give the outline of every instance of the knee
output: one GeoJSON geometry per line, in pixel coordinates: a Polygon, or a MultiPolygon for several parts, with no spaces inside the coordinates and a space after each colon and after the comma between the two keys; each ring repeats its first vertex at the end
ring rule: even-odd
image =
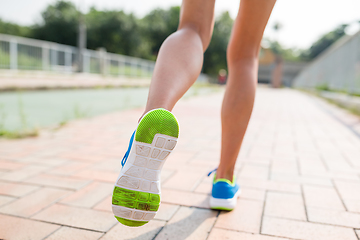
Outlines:
{"type": "Polygon", "coordinates": [[[236,43],[232,43],[230,42],[227,48],[227,61],[229,65],[233,65],[242,64],[246,63],[253,64],[258,62],[258,58],[260,47],[260,46],[252,44],[241,43],[241,42],[236,43]]]}
{"type": "Polygon", "coordinates": [[[212,32],[211,28],[208,29],[200,26],[198,24],[192,23],[188,23],[186,24],[180,24],[178,30],[183,30],[183,29],[192,31],[193,32],[198,35],[198,36],[201,41],[203,48],[204,53],[210,43],[212,32]]]}

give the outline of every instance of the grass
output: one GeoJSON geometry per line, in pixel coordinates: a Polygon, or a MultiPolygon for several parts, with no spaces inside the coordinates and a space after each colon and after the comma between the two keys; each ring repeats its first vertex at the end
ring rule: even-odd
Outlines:
{"type": "Polygon", "coordinates": [[[0,103],[0,137],[14,139],[29,137],[33,137],[38,136],[39,132],[37,128],[29,128],[27,124],[27,118],[24,109],[23,101],[22,100],[21,95],[19,92],[18,98],[18,102],[19,116],[21,123],[21,128],[13,130],[8,129],[7,130],[5,126],[6,114],[4,110],[4,106],[0,103]]]}
{"type": "Polygon", "coordinates": [[[355,96],[360,97],[360,91],[359,93],[353,92],[350,93],[346,90],[339,90],[331,89],[329,85],[326,83],[322,83],[324,84],[320,84],[316,86],[315,85],[315,90],[320,91],[325,91],[337,93],[346,94],[351,96],[355,96]]]}
{"type": "Polygon", "coordinates": [[[322,89],[324,88],[319,88],[317,87],[315,91],[313,91],[306,89],[297,89],[299,90],[316,96],[323,99],[329,103],[346,110],[351,113],[355,115],[360,116],[360,108],[355,106],[351,107],[345,106],[339,102],[338,102],[334,100],[323,97],[320,93],[322,91],[337,92],[335,93],[347,94],[351,96],[358,97],[360,97],[360,94],[349,94],[346,92],[342,91],[324,90],[322,89]]]}

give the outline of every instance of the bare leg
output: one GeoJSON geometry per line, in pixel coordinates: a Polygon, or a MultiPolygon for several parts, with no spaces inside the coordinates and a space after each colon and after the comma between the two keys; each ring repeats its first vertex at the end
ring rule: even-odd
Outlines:
{"type": "Polygon", "coordinates": [[[196,80],[201,71],[203,60],[203,54],[209,44],[212,33],[214,21],[214,8],[215,0],[184,0],[182,4],[180,20],[178,31],[169,36],[164,42],[160,49],[153,76],[149,92],[148,102],[146,106],[145,113],[155,108],[164,108],[171,111],[176,102],[180,99],[196,80]]]}
{"type": "Polygon", "coordinates": [[[276,0],[241,0],[240,5],[239,12],[234,24],[230,41],[228,46],[227,55],[229,74],[226,91],[223,102],[221,115],[222,125],[221,160],[217,172],[217,178],[224,178],[232,181],[234,168],[241,145],[251,114],[253,106],[257,82],[258,60],[260,45],[264,30],[276,0]]]}

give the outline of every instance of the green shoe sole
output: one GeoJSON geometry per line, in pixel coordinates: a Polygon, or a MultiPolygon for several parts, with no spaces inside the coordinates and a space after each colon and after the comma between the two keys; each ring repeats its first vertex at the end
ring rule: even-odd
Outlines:
{"type": "Polygon", "coordinates": [[[138,227],[146,224],[149,220],[153,219],[160,205],[160,171],[166,159],[176,145],[179,132],[179,125],[174,115],[170,112],[164,109],[156,109],[147,113],[140,121],[136,130],[133,143],[126,162],[121,171],[114,188],[112,199],[112,205],[114,214],[117,220],[124,225],[132,227],[138,227]]]}

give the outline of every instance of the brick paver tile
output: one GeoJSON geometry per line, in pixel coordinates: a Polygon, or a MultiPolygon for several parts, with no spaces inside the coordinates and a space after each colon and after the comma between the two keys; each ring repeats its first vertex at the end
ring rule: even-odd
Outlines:
{"type": "Polygon", "coordinates": [[[48,237],[47,236],[46,240],[58,240],[62,239],[71,240],[96,240],[100,238],[103,234],[103,233],[98,232],[79,229],[68,227],[62,227],[59,229],[48,237]]]}
{"type": "Polygon", "coordinates": [[[114,240],[112,239],[123,240],[133,239],[140,240],[152,240],[155,236],[162,228],[165,225],[166,221],[153,220],[141,227],[136,228],[132,227],[128,227],[121,224],[118,224],[115,226],[102,237],[101,240],[114,240]]]}
{"type": "Polygon", "coordinates": [[[297,163],[296,161],[292,161],[280,160],[275,159],[272,163],[271,168],[271,173],[273,174],[286,173],[284,174],[298,175],[299,170],[298,169],[297,163]]]}
{"type": "Polygon", "coordinates": [[[218,228],[213,228],[210,233],[208,240],[285,240],[289,238],[280,238],[269,236],[257,234],[248,233],[222,229],[218,228]]]}
{"type": "Polygon", "coordinates": [[[59,204],[55,204],[44,210],[32,217],[34,219],[55,223],[64,225],[87,229],[101,231],[108,231],[117,221],[112,213],[111,213],[89,209],[72,207],[59,204]]]}
{"type": "Polygon", "coordinates": [[[206,181],[202,181],[195,189],[194,192],[199,193],[206,194],[210,195],[212,190],[212,184],[206,181]]]}
{"type": "Polygon", "coordinates": [[[81,152],[76,151],[72,152],[66,153],[60,155],[60,157],[65,158],[71,159],[79,161],[90,162],[99,162],[107,159],[108,157],[104,155],[93,154],[89,154],[89,152],[81,152]]]}
{"type": "Polygon", "coordinates": [[[0,179],[8,181],[14,181],[19,182],[36,175],[44,171],[49,168],[48,166],[32,165],[28,165],[30,166],[26,166],[17,170],[12,171],[4,174],[0,176],[0,179]]]}
{"type": "MultiPolygon", "coordinates": [[[[111,159],[95,164],[91,166],[91,169],[95,170],[106,171],[111,171],[117,173],[118,173],[121,171],[122,165],[121,167],[121,162],[122,158],[118,158],[120,159],[111,159]]],[[[118,154],[118,157],[123,156],[124,152],[122,152],[118,154]]]]}
{"type": "Polygon", "coordinates": [[[181,207],[158,235],[155,239],[161,240],[164,239],[180,240],[185,239],[195,239],[193,240],[202,239],[206,239],[206,238],[216,219],[217,211],[202,209],[183,207],[181,207]]]}
{"type": "Polygon", "coordinates": [[[309,221],[314,222],[329,224],[333,225],[349,227],[356,228],[360,228],[360,214],[343,211],[339,211],[326,209],[310,208],[312,207],[308,208],[307,209],[307,210],[309,221]]]}
{"type": "Polygon", "coordinates": [[[4,215],[0,215],[0,224],[1,228],[0,235],[0,239],[9,240],[25,239],[38,240],[44,239],[47,236],[61,227],[54,224],[45,223],[37,221],[31,220],[10,216],[4,215]]]}
{"type": "Polygon", "coordinates": [[[113,183],[115,182],[118,176],[118,173],[111,171],[106,171],[92,170],[88,169],[90,170],[83,170],[79,172],[72,175],[74,177],[87,179],[91,179],[113,183]]]}
{"type": "Polygon", "coordinates": [[[45,186],[49,186],[76,190],[81,188],[90,183],[90,180],[87,180],[76,178],[66,176],[62,176],[47,174],[42,174],[35,177],[29,179],[25,182],[37,184],[45,186]]]}
{"type": "Polygon", "coordinates": [[[359,239],[360,239],[360,230],[355,230],[356,233],[359,239]]]}
{"type": "Polygon", "coordinates": [[[294,220],[283,219],[270,217],[264,217],[262,227],[261,233],[264,234],[281,237],[287,237],[292,239],[315,240],[353,240],[357,240],[353,229],[341,227],[320,224],[314,223],[305,222],[294,220]]]}
{"type": "Polygon", "coordinates": [[[259,233],[260,230],[261,218],[263,210],[263,202],[247,200],[243,199],[239,199],[236,207],[233,211],[229,212],[225,211],[221,212],[216,222],[215,227],[227,229],[231,230],[248,232],[253,233],[259,233]]]}
{"type": "Polygon", "coordinates": [[[58,166],[62,165],[69,161],[68,159],[54,158],[46,158],[35,156],[36,157],[31,157],[24,159],[21,160],[22,163],[33,164],[35,164],[47,166],[51,167],[58,166]]]}
{"type": "Polygon", "coordinates": [[[258,189],[254,189],[240,186],[241,188],[240,200],[241,199],[248,199],[253,200],[264,201],[265,199],[265,190],[258,189]]]}
{"type": "Polygon", "coordinates": [[[90,208],[105,198],[106,196],[111,195],[113,187],[113,184],[107,183],[98,182],[94,182],[72,194],[61,201],[61,203],[62,203],[73,206],[85,207],[90,208]]]}
{"type": "Polygon", "coordinates": [[[176,171],[174,170],[172,170],[164,168],[165,169],[162,169],[160,177],[161,184],[163,184],[169,179],[170,179],[171,176],[175,174],[176,171]]]}
{"type": "Polygon", "coordinates": [[[349,211],[358,212],[360,212],[360,181],[348,181],[334,180],[335,184],[346,207],[349,211]]]}
{"type": "Polygon", "coordinates": [[[54,202],[72,192],[68,190],[66,190],[49,188],[45,187],[30,194],[11,203],[5,206],[0,208],[0,212],[3,213],[17,216],[28,217],[32,215],[45,208],[54,202]]]}
{"type": "Polygon", "coordinates": [[[311,173],[302,175],[305,176],[311,176],[315,177],[332,179],[337,180],[351,180],[360,181],[360,175],[359,177],[357,173],[351,173],[333,172],[328,172],[322,173],[318,172],[315,172],[311,173]]]}
{"type": "Polygon", "coordinates": [[[112,212],[112,193],[110,193],[111,195],[107,197],[103,200],[94,206],[93,209],[98,210],[112,212]]]}
{"type": "Polygon", "coordinates": [[[348,181],[334,180],[335,184],[343,200],[356,200],[360,201],[360,181],[356,182],[348,181]]]}
{"type": "Polygon", "coordinates": [[[272,192],[268,192],[267,194],[265,206],[264,215],[276,217],[293,219],[304,220],[306,221],[306,215],[303,200],[301,194],[292,194],[272,192]]]}
{"type": "Polygon", "coordinates": [[[304,159],[300,157],[299,159],[300,173],[303,175],[310,174],[327,173],[327,170],[324,164],[321,160],[312,160],[304,158],[304,159]]]}
{"type": "Polygon", "coordinates": [[[1,160],[0,163],[0,170],[15,170],[21,168],[27,164],[21,163],[20,163],[12,161],[7,161],[1,160]]]}
{"type": "Polygon", "coordinates": [[[251,188],[268,190],[272,191],[276,191],[292,193],[301,193],[301,189],[299,184],[283,182],[264,180],[253,179],[245,178],[238,178],[237,182],[242,186],[251,188]]]}
{"type": "Polygon", "coordinates": [[[36,190],[37,189],[41,187],[32,185],[18,183],[0,182],[0,194],[8,195],[11,196],[20,197],[25,195],[36,190]]]}
{"type": "Polygon", "coordinates": [[[176,212],[179,208],[181,206],[164,203],[161,203],[158,212],[156,214],[155,219],[167,221],[171,219],[172,217],[176,212]]]}
{"type": "Polygon", "coordinates": [[[203,176],[198,172],[194,172],[190,171],[186,170],[180,170],[178,171],[169,178],[162,186],[162,187],[167,188],[179,190],[185,190],[190,191],[194,189],[200,182],[200,181],[203,176]]]}
{"type": "Polygon", "coordinates": [[[337,210],[345,210],[344,206],[335,189],[333,188],[324,187],[312,186],[304,185],[306,186],[303,186],[305,202],[307,207],[327,208],[337,210]]]}
{"type": "Polygon", "coordinates": [[[161,201],[162,203],[166,203],[185,206],[205,208],[210,208],[209,203],[209,195],[197,193],[181,191],[163,188],[162,191],[161,197],[161,201]]]}
{"type": "Polygon", "coordinates": [[[291,183],[306,184],[316,185],[332,187],[333,185],[330,179],[313,177],[309,176],[300,176],[288,174],[271,174],[271,178],[270,179],[275,181],[291,183]]]}
{"type": "Polygon", "coordinates": [[[360,201],[356,200],[344,200],[344,205],[345,203],[347,210],[348,208],[348,211],[360,213],[360,201]]]}
{"type": "Polygon", "coordinates": [[[238,177],[249,178],[261,179],[265,180],[268,179],[269,169],[269,167],[268,166],[264,166],[249,164],[244,164],[244,165],[239,174],[238,177]]]}
{"type": "Polygon", "coordinates": [[[58,167],[57,167],[47,173],[51,174],[55,174],[68,176],[73,174],[78,171],[83,169],[91,165],[92,164],[81,162],[71,162],[58,167]]]}
{"type": "Polygon", "coordinates": [[[261,157],[254,158],[246,157],[239,156],[237,162],[236,166],[237,165],[238,165],[240,169],[242,163],[243,164],[248,163],[255,164],[265,166],[269,166],[270,168],[270,162],[272,161],[270,157],[265,157],[259,158],[261,157]]]}
{"type": "Polygon", "coordinates": [[[16,199],[13,197],[8,196],[4,196],[0,195],[0,206],[1,206],[10,202],[14,200],[16,199]]]}

